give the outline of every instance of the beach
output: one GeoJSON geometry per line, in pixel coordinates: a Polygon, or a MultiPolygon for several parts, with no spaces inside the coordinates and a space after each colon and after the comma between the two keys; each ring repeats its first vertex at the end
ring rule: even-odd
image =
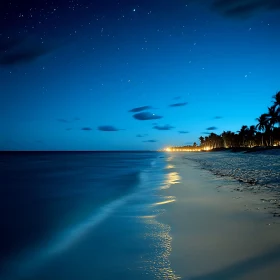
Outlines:
{"type": "Polygon", "coordinates": [[[0,163],[4,171],[4,184],[1,188],[0,202],[2,209],[0,223],[2,231],[0,249],[0,279],[7,280],[74,280],[78,279],[87,280],[131,279],[140,280],[166,279],[205,280],[230,279],[245,280],[278,279],[280,263],[280,227],[278,190],[279,182],[279,157],[271,154],[251,155],[228,153],[209,153],[108,152],[106,153],[47,153],[15,154],[8,157],[2,156],[0,163]],[[251,183],[254,176],[256,183],[251,183]]]}
{"type": "MultiPolygon", "coordinates": [[[[182,153],[168,153],[166,160],[168,164],[167,173],[177,178],[176,182],[161,191],[163,195],[174,197],[174,202],[165,205],[165,212],[158,219],[163,223],[168,224],[171,228],[170,234],[172,238],[170,259],[171,265],[176,274],[180,275],[181,279],[199,280],[234,279],[242,280],[259,279],[278,279],[280,271],[280,222],[279,217],[274,217],[270,211],[274,211],[270,200],[271,194],[262,192],[242,191],[237,191],[240,187],[240,181],[215,175],[201,166],[198,162],[190,159],[189,155],[182,153]]],[[[200,155],[193,155],[193,157],[200,157],[200,155]]]]}

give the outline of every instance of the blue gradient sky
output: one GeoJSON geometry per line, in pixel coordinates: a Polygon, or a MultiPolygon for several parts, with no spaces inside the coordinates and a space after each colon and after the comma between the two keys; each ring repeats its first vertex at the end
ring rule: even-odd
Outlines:
{"type": "Polygon", "coordinates": [[[45,1],[23,4],[19,8],[3,6],[0,14],[9,13],[1,19],[0,42],[16,38],[21,40],[16,46],[0,53],[0,104],[1,110],[0,123],[4,133],[0,137],[0,150],[89,150],[156,149],[171,145],[192,144],[209,127],[216,126],[215,134],[227,130],[238,131],[242,125],[256,124],[255,118],[265,112],[273,94],[280,90],[279,64],[280,60],[280,10],[255,7],[241,14],[231,14],[214,6],[212,1],[144,1],[110,1],[54,1],[54,5],[45,5],[45,1]],[[3,62],[7,53],[24,49],[37,50],[48,50],[28,61],[3,62]],[[145,105],[154,107],[149,111],[164,118],[152,120],[136,120],[128,110],[145,105]],[[99,131],[98,126],[109,125],[122,130],[116,131],[99,131]],[[168,125],[175,127],[169,130],[154,129],[155,123],[159,126],[168,125]],[[186,106],[172,107],[169,104],[188,102],[186,106]],[[177,131],[189,131],[183,134],[177,131]]]}

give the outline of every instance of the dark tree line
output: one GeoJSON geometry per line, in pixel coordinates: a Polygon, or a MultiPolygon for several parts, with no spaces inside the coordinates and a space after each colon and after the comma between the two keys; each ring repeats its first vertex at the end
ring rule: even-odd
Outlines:
{"type": "Polygon", "coordinates": [[[210,133],[209,136],[199,138],[201,148],[207,149],[222,148],[248,147],[261,146],[280,146],[280,90],[273,98],[273,105],[270,107],[268,107],[268,111],[260,116],[256,119],[257,125],[248,126],[244,124],[238,132],[224,131],[220,136],[214,133],[210,133]]]}

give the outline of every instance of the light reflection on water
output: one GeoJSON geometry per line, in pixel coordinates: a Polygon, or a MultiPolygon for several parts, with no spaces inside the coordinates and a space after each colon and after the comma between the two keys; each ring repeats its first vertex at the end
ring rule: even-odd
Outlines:
{"type": "Polygon", "coordinates": [[[162,190],[170,188],[172,185],[180,183],[181,178],[178,172],[174,171],[170,172],[166,174],[165,175],[165,180],[163,184],[160,189],[162,190]]]}
{"type": "Polygon", "coordinates": [[[147,256],[143,256],[144,260],[142,269],[144,269],[147,276],[150,274],[153,276],[153,279],[168,279],[172,280],[181,279],[172,269],[169,259],[170,254],[172,250],[171,242],[172,238],[170,234],[171,227],[158,221],[154,218],[147,218],[143,220],[145,225],[148,230],[144,237],[148,242],[151,249],[151,253],[147,256]],[[153,242],[149,242],[150,240],[153,242]]]}
{"type": "Polygon", "coordinates": [[[167,198],[171,198],[166,200],[165,200],[158,202],[157,202],[153,204],[154,206],[167,204],[170,203],[175,202],[176,201],[175,197],[171,196],[169,197],[164,197],[167,198]]]}
{"type": "Polygon", "coordinates": [[[170,164],[169,164],[164,168],[167,169],[171,169],[175,168],[175,166],[170,164]]]}
{"type": "MultiPolygon", "coordinates": [[[[181,178],[178,172],[174,171],[175,166],[169,163],[164,169],[168,171],[164,176],[164,181],[159,190],[160,192],[159,201],[150,205],[156,208],[153,209],[155,215],[143,216],[141,217],[145,226],[148,230],[144,237],[152,250],[148,256],[143,256],[143,267],[140,269],[144,269],[147,275],[151,274],[156,279],[168,279],[172,280],[181,279],[181,277],[175,273],[171,266],[169,258],[172,250],[172,238],[170,234],[171,228],[170,226],[159,221],[158,221],[157,217],[166,211],[163,207],[167,204],[176,202],[176,197],[172,196],[162,196],[162,191],[169,189],[172,185],[180,183],[181,178]]],[[[171,161],[173,157],[169,157],[165,160],[171,161]]]]}

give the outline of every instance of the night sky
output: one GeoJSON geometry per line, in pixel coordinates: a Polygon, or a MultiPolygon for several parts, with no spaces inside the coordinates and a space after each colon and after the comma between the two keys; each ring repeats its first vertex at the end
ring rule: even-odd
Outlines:
{"type": "Polygon", "coordinates": [[[0,5],[0,123],[2,130],[0,141],[0,150],[87,150],[158,149],[166,146],[191,144],[207,132],[220,133],[224,130],[238,131],[242,125],[256,124],[255,118],[266,112],[274,94],[280,90],[280,0],[203,0],[197,1],[167,0],[125,0],[121,1],[105,0],[95,1],[81,0],[61,1],[32,0],[3,0],[0,5]]]}

